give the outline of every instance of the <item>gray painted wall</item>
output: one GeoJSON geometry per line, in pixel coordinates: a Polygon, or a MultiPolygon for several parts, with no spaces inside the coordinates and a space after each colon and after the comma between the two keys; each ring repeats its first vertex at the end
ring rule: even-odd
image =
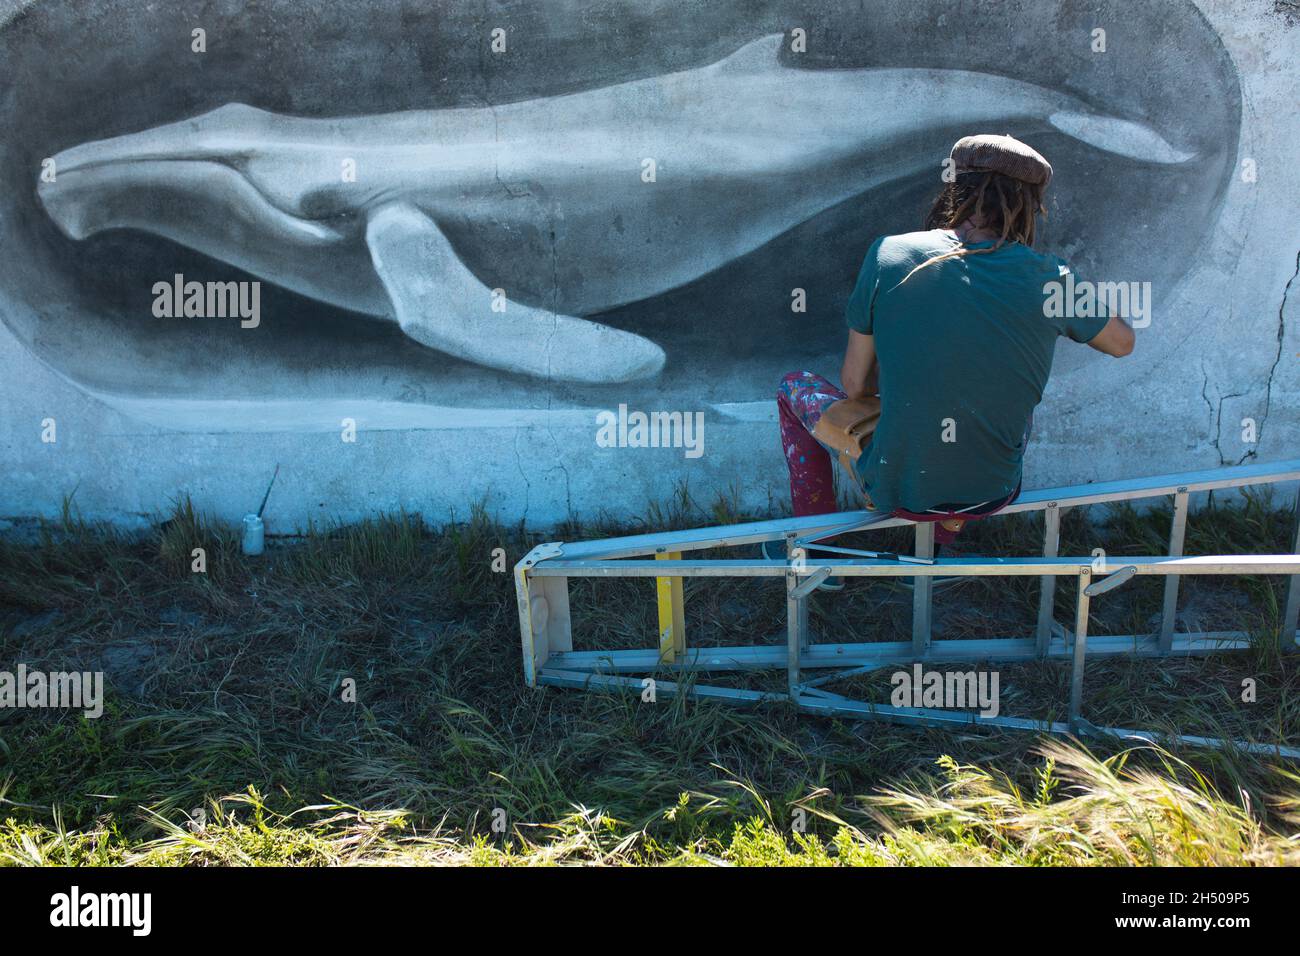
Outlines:
{"type": "MultiPolygon", "coordinates": [[[[967,132],[1012,132],[1045,153],[1056,167],[1043,246],[1066,257],[1089,279],[1151,282],[1154,311],[1133,356],[1118,363],[1063,341],[1025,465],[1028,487],[1296,455],[1300,344],[1286,290],[1300,264],[1297,18],[1259,2],[995,3],[818,3],[666,2],[427,4],[384,2],[177,2],[162,10],[127,1],[0,3],[0,447],[4,468],[0,516],[54,515],[72,489],[84,514],[130,524],[149,519],[180,491],[231,520],[255,506],[275,463],[282,467],[267,525],[287,533],[311,518],[344,518],[406,506],[438,519],[481,500],[504,518],[546,527],[570,513],[635,515],[684,479],[698,495],[732,488],[751,506],[786,498],[771,395],[782,371],[801,366],[837,373],[844,303],[866,247],[877,234],[916,229],[952,140],[967,132]],[[224,216],[201,175],[192,204],[160,181],[126,176],[75,197],[75,208],[136,225],[71,239],[38,182],[42,161],[87,143],[179,124],[233,102],[275,115],[196,131],[192,143],[224,148],[231,168],[348,240],[299,249],[259,234],[248,210],[224,216]],[[441,240],[470,275],[457,286],[417,256],[397,264],[386,290],[455,329],[484,318],[427,308],[501,286],[509,299],[498,344],[434,350],[400,328],[364,243],[366,218],[395,185],[370,171],[397,167],[402,143],[441,161],[419,171],[433,250],[441,240]],[[502,366],[491,354],[539,354],[556,310],[662,349],[663,369],[619,383],[598,369],[583,383],[502,366]],[[178,273],[197,281],[261,280],[261,324],[246,330],[234,319],[154,317],[154,285],[178,273]],[[597,446],[597,413],[618,408],[704,413],[704,452],[597,446]],[[330,164],[352,139],[374,148],[359,160],[360,199],[312,180],[311,143],[330,164]],[[741,64],[740,80],[718,64],[753,40],[801,27],[808,49],[741,64]],[[427,110],[413,139],[376,116],[427,110]],[[381,304],[373,310],[321,293],[330,283],[381,304]],[[1061,109],[1102,118],[1086,129],[1051,119],[1061,109]],[[302,151],[263,148],[298,130],[302,151]],[[903,70],[934,71],[907,96],[903,70]],[[207,53],[191,52],[193,28],[207,31],[207,53]],[[341,441],[341,419],[357,421],[357,441],[341,441]],[[641,181],[645,157],[657,159],[656,183],[641,181]],[[791,312],[794,288],[806,290],[807,312],[791,312]],[[41,442],[43,420],[57,421],[57,442],[41,442]],[[490,51],[493,29],[505,30],[506,53],[490,51]],[[1257,442],[1242,442],[1242,419],[1254,419],[1257,442]],[[1106,30],[1106,53],[1091,49],[1096,27],[1106,30]],[[1174,164],[1153,142],[1192,158],[1174,164]]],[[[191,148],[185,127],[129,146],[191,148]]],[[[587,354],[578,326],[564,356],[587,354]]],[[[423,248],[419,232],[392,252],[423,248]]]]}

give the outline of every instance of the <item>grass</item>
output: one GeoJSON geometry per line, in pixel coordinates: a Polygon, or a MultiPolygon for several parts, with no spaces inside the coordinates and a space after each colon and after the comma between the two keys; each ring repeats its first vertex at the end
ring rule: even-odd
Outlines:
{"type": "MultiPolygon", "coordinates": [[[[205,518],[183,497],[150,536],[130,537],[82,521],[70,503],[62,519],[0,542],[0,669],[102,670],[106,710],[98,721],[60,710],[0,710],[0,862],[19,865],[658,864],[701,865],[1175,865],[1300,863],[1300,775],[1271,759],[1242,753],[1064,742],[1017,734],[955,733],[798,716],[785,704],[742,710],[677,698],[646,706],[638,698],[523,687],[516,606],[509,568],[540,538],[498,525],[479,507],[465,521],[432,528],[417,514],[387,515],[349,527],[317,527],[255,559],[240,554],[237,531],[205,518]],[[193,572],[198,548],[207,570],[193,572]]],[[[1233,628],[1259,635],[1251,651],[1180,661],[1109,660],[1089,665],[1087,708],[1093,722],[1271,741],[1300,738],[1300,667],[1276,651],[1279,579],[1186,580],[1179,629],[1233,628]],[[1256,702],[1242,702],[1242,680],[1257,681],[1256,702]]],[[[687,636],[696,645],[751,643],[781,630],[785,593],[773,581],[687,581],[687,636]]],[[[655,629],[651,582],[574,580],[575,635],[579,646],[648,646],[655,629]]],[[[935,633],[951,639],[1023,632],[1036,613],[1036,582],[976,580],[939,595],[935,633]]],[[[878,580],[815,599],[812,624],[824,638],[893,639],[909,633],[910,591],[878,580]]],[[[1189,553],[1283,552],[1291,516],[1261,495],[1229,507],[1210,501],[1188,524],[1189,553]]],[[[1064,515],[1062,553],[1142,554],[1161,551],[1170,515],[1123,508],[1064,515]]],[[[1064,664],[1000,666],[1003,712],[1059,719],[1068,693],[1064,664]]],[[[1093,633],[1150,633],[1159,622],[1160,583],[1139,579],[1093,602],[1093,633]]],[[[685,486],[672,500],[647,509],[646,525],[666,528],[744,519],[724,495],[700,505],[685,486]]],[[[1011,516],[973,526],[963,548],[988,554],[1022,553],[1042,532],[1034,518],[1011,516]]],[[[559,529],[563,539],[639,530],[603,520],[559,529]]],[[[835,685],[887,699],[887,673],[835,685]]],[[[1069,620],[1074,596],[1064,581],[1058,589],[1058,619],[1069,620]]],[[[906,531],[872,536],[877,547],[907,548],[906,531]]]]}

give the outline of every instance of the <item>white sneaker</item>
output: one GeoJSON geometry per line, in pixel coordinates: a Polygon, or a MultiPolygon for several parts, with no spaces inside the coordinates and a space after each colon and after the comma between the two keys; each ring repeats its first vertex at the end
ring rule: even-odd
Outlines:
{"type": "MultiPolygon", "coordinates": [[[[783,541],[764,541],[761,545],[761,553],[764,559],[768,560],[785,561],[787,557],[783,541]]],[[[830,576],[818,585],[817,590],[832,592],[844,590],[845,585],[844,578],[837,576],[830,576]]]]}

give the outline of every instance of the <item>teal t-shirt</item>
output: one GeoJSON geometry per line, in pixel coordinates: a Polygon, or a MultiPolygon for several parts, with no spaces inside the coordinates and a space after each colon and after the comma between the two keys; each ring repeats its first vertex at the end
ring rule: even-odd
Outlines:
{"type": "MultiPolygon", "coordinates": [[[[992,252],[964,255],[926,266],[902,282],[911,270],[930,258],[961,246],[951,230],[935,230],[881,237],[870,247],[845,312],[849,328],[874,337],[880,370],[881,417],[871,442],[857,462],[859,475],[878,509],[922,511],[940,504],[976,504],[1008,496],[1020,481],[1027,425],[1049,379],[1057,336],[1065,335],[1082,344],[1099,334],[1108,317],[1048,317],[1046,284],[1062,279],[1069,269],[1061,259],[1012,242],[992,252]]],[[[968,244],[971,250],[990,249],[994,242],[968,244]]]]}

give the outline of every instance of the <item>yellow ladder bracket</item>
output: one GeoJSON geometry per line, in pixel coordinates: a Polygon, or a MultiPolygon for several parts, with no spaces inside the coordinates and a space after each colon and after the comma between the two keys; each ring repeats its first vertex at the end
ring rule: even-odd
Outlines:
{"type": "MultiPolygon", "coordinates": [[[[677,654],[685,652],[683,578],[679,577],[656,577],[659,628],[660,632],[659,655],[661,663],[674,663],[677,654]]],[[[670,560],[680,560],[681,552],[658,553],[655,559],[670,560]]]]}

